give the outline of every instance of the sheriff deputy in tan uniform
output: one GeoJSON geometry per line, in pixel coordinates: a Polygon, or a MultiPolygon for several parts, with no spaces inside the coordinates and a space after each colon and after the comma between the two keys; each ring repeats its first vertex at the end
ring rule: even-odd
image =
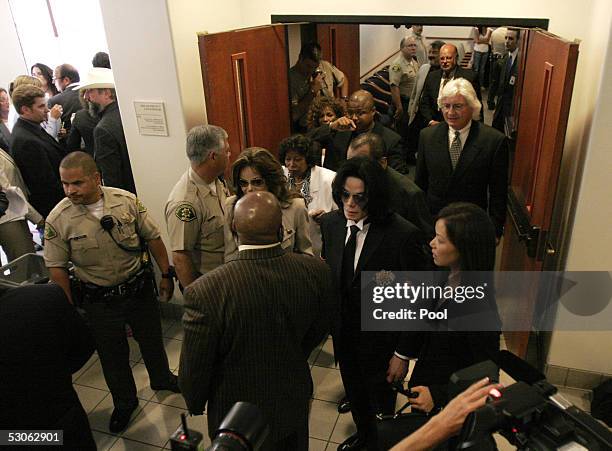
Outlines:
{"type": "Polygon", "coordinates": [[[201,275],[223,264],[224,260],[224,209],[227,193],[225,184],[219,177],[223,174],[227,165],[229,153],[228,135],[222,128],[214,125],[203,125],[192,128],[187,135],[186,144],[186,153],[191,165],[172,190],[165,207],[165,214],[173,260],[177,276],[182,286],[186,287],[201,275]]]}
{"type": "Polygon", "coordinates": [[[169,298],[174,288],[166,249],[160,237],[159,230],[145,208],[132,193],[116,188],[101,186],[101,177],[93,158],[85,152],[77,151],[66,156],[60,164],[60,177],[66,197],[55,206],[46,219],[44,257],[52,280],[63,288],[70,302],[75,302],[76,292],[72,292],[67,268],[72,261],[81,290],[83,303],[95,340],[105,379],[111,393],[115,407],[110,419],[109,430],[116,433],[126,428],[133,412],[138,405],[137,393],[129,362],[129,349],[125,329],[126,324],[130,325],[148,370],[152,389],[179,392],[176,376],[171,373],[162,339],[159,305],[155,293],[155,281],[149,265],[144,265],[141,239],[145,241],[162,274],[159,296],[169,298]]]}
{"type": "Polygon", "coordinates": [[[395,115],[396,121],[400,121],[407,112],[411,93],[415,84],[419,66],[417,62],[414,58],[416,54],[417,48],[416,42],[414,38],[409,36],[403,38],[400,43],[401,53],[390,66],[389,74],[389,78],[391,89],[392,100],[396,110],[395,115]]]}

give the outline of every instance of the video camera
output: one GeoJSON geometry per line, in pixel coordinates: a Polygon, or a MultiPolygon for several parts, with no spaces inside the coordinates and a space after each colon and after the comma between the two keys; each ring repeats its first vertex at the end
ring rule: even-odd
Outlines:
{"type": "Polygon", "coordinates": [[[466,385],[490,375],[494,368],[501,368],[517,382],[499,391],[492,391],[485,405],[469,415],[465,421],[457,443],[456,450],[479,450],[490,449],[493,433],[498,432],[520,450],[538,451],[561,450],[565,451],[584,450],[594,451],[612,450],[612,432],[605,427],[587,413],[573,405],[559,394],[556,387],[546,381],[545,376],[524,361],[508,351],[500,351],[494,361],[484,362],[454,373],[450,384],[455,386],[455,390],[463,390],[466,385]]]}
{"type": "MultiPolygon", "coordinates": [[[[251,403],[245,402],[236,402],[223,420],[215,434],[211,444],[205,451],[256,451],[261,447],[269,432],[269,428],[260,409],[251,403]]],[[[202,434],[196,431],[189,430],[184,413],[181,415],[181,424],[175,433],[170,437],[171,449],[175,451],[194,451],[199,449],[199,445],[203,438],[202,434]]]]}

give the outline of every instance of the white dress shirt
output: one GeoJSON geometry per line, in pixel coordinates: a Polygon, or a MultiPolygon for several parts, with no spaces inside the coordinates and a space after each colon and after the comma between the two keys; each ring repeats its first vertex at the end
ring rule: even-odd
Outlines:
{"type": "Polygon", "coordinates": [[[352,220],[348,220],[346,225],[347,233],[345,239],[345,246],[350,238],[351,232],[351,226],[356,225],[359,229],[356,236],[356,245],[354,263],[354,271],[356,271],[361,252],[370,226],[370,223],[364,224],[364,222],[367,218],[366,216],[356,223],[356,222],[352,220]]]}
{"type": "MultiPolygon", "coordinates": [[[[470,131],[472,121],[470,121],[463,129],[459,130],[460,134],[459,138],[461,142],[461,150],[463,150],[466,141],[469,134],[469,129],[470,131]]],[[[455,134],[456,130],[449,126],[448,130],[449,148],[449,150],[455,137],[455,134]]]]}

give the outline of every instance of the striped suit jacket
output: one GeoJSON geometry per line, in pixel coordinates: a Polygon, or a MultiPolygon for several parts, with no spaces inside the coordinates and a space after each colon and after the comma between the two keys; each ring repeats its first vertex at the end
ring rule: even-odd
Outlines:
{"type": "Polygon", "coordinates": [[[272,248],[240,251],[236,259],[202,276],[185,290],[185,309],[183,320],[185,334],[180,360],[179,383],[190,413],[201,414],[207,402],[208,428],[211,436],[234,403],[238,401],[248,401],[258,406],[266,416],[271,429],[266,444],[276,443],[299,430],[307,432],[308,405],[312,392],[312,382],[307,360],[310,353],[329,331],[335,310],[331,287],[331,272],[323,262],[311,256],[284,252],[280,245],[272,248]]]}

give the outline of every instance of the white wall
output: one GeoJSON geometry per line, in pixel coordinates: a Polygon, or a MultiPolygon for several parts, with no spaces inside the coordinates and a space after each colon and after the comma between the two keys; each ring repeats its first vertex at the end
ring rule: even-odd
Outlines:
{"type": "Polygon", "coordinates": [[[206,122],[206,117],[203,85],[199,54],[197,33],[202,32],[213,33],[241,27],[240,0],[227,0],[215,3],[213,8],[209,2],[192,0],[168,0],[167,2],[180,88],[184,117],[187,129],[206,122]]]}
{"type": "Polygon", "coordinates": [[[8,90],[9,84],[17,75],[29,73],[29,69],[24,60],[10,9],[8,0],[0,0],[0,41],[2,44],[2,64],[0,64],[0,86],[8,90]]]}
{"type": "Polygon", "coordinates": [[[100,0],[100,4],[110,51],[122,120],[139,197],[160,226],[165,242],[166,232],[163,210],[168,194],[187,166],[185,154],[185,127],[169,20],[165,0],[100,0]],[[169,137],[139,135],[133,101],[163,101],[165,105],[169,137]]]}

